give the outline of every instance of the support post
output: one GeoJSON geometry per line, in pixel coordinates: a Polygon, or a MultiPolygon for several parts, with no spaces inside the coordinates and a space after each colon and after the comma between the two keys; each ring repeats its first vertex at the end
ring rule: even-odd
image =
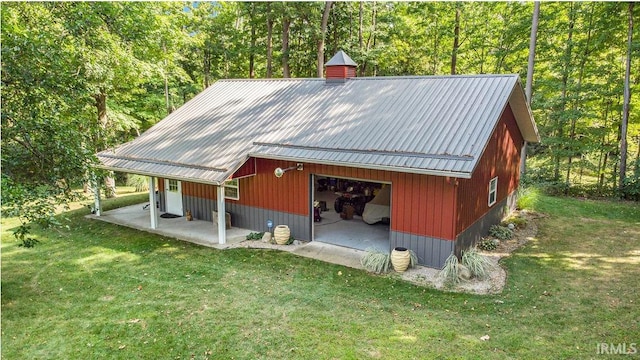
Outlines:
{"type": "Polygon", "coordinates": [[[149,179],[149,199],[150,205],[149,203],[150,215],[150,228],[155,230],[158,226],[158,209],[156,208],[155,185],[155,177],[150,176],[149,179]]]}
{"type": "Polygon", "coordinates": [[[101,206],[100,185],[100,181],[97,176],[94,175],[93,180],[94,203],[94,214],[97,216],[101,216],[101,206]]]}
{"type": "Polygon", "coordinates": [[[217,186],[217,212],[218,220],[217,218],[218,228],[218,236],[219,244],[226,244],[226,219],[225,198],[225,194],[224,185],[217,186]]]}

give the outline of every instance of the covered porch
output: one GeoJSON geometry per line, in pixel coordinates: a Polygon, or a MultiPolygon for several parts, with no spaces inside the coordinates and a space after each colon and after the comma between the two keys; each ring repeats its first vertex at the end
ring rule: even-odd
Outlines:
{"type": "Polygon", "coordinates": [[[236,227],[226,229],[226,243],[220,244],[218,240],[217,226],[208,221],[198,220],[187,221],[185,217],[171,218],[159,218],[156,228],[151,228],[149,219],[150,215],[150,210],[144,206],[148,203],[141,203],[103,212],[100,216],[94,214],[85,216],[88,218],[107,222],[182,240],[205,246],[222,250],[241,247],[271,249],[290,252],[297,255],[331,263],[342,265],[358,269],[363,269],[359,259],[366,253],[361,250],[314,241],[297,245],[278,245],[266,243],[259,241],[246,241],[246,236],[253,231],[236,227]]]}
{"type": "Polygon", "coordinates": [[[157,217],[157,223],[155,227],[151,226],[150,218],[151,206],[144,206],[148,203],[142,203],[107,211],[103,211],[100,216],[94,215],[89,215],[89,217],[107,222],[179,239],[195,243],[201,245],[221,249],[229,248],[245,240],[251,230],[235,227],[225,229],[226,240],[221,244],[219,240],[219,230],[217,225],[209,221],[199,220],[195,219],[191,221],[187,221],[185,217],[167,218],[157,217]]]}

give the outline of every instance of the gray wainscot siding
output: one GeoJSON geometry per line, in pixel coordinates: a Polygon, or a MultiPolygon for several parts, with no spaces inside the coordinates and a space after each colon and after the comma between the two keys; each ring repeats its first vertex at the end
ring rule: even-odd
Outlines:
{"type": "Polygon", "coordinates": [[[454,241],[442,239],[394,231],[391,231],[390,242],[390,250],[396,247],[404,247],[413,250],[418,257],[418,263],[425,266],[438,269],[442,268],[446,259],[454,251],[454,241]]]}
{"type": "Polygon", "coordinates": [[[489,228],[493,225],[500,223],[505,216],[515,209],[517,200],[517,191],[515,191],[510,194],[505,199],[500,202],[495,204],[486,214],[457,236],[455,244],[456,244],[455,251],[457,256],[461,256],[461,251],[473,246],[483,237],[488,235],[489,228]]]}
{"type": "MultiPolygon", "coordinates": [[[[274,227],[278,225],[288,225],[294,238],[302,240],[310,240],[311,221],[311,217],[242,205],[238,204],[232,201],[226,201],[225,206],[226,212],[231,213],[232,227],[238,227],[256,231],[267,231],[267,220],[271,219],[274,223],[274,227]]],[[[217,211],[217,203],[213,200],[190,196],[183,195],[183,207],[185,211],[190,210],[194,218],[201,220],[212,221],[212,211],[217,211]]]]}
{"type": "Polygon", "coordinates": [[[159,209],[161,212],[165,212],[166,211],[165,200],[165,196],[164,192],[158,191],[156,199],[159,203],[159,209]]]}

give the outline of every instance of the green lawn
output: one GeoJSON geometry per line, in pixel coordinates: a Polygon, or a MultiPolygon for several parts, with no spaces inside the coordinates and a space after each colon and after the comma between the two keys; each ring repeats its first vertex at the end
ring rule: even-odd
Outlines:
{"type": "MultiPolygon", "coordinates": [[[[84,218],[85,208],[68,213],[70,230],[38,233],[40,243],[33,249],[19,248],[9,233],[16,220],[2,219],[2,359],[78,359],[101,358],[144,359],[364,359],[505,358],[530,359],[607,358],[596,353],[598,343],[640,343],[640,319],[638,281],[640,274],[640,204],[539,197],[529,203],[537,210],[549,215],[541,220],[539,236],[502,263],[509,273],[503,294],[486,296],[446,293],[411,285],[392,277],[372,276],[364,272],[275,251],[240,249],[220,251],[84,218]],[[490,335],[488,342],[479,338],[490,335]]],[[[145,200],[141,195],[118,198],[118,204],[145,200]]]]}

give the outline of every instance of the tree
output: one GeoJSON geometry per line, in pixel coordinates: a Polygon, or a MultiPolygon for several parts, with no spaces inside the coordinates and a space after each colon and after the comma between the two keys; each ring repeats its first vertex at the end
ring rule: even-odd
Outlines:
{"type": "Polygon", "coordinates": [[[55,208],[78,198],[75,189],[97,173],[95,152],[129,139],[137,133],[146,119],[143,110],[134,99],[151,95],[140,90],[152,88],[148,84],[154,81],[161,117],[166,115],[162,101],[164,60],[168,52],[162,51],[162,44],[172,44],[171,36],[166,36],[167,27],[160,25],[165,16],[175,15],[166,4],[149,5],[138,3],[2,3],[2,89],[2,181],[4,214],[20,217],[21,225],[14,234],[26,245],[30,245],[29,228],[31,223],[47,226],[56,225],[55,208]]]}
{"type": "MultiPolygon", "coordinates": [[[[535,59],[535,52],[537,40],[537,35],[540,7],[540,1],[534,2],[534,7],[530,37],[529,55],[528,60],[527,75],[525,91],[527,101],[531,106],[533,76],[535,59]]],[[[526,169],[527,143],[525,140],[523,146],[521,153],[521,163],[520,170],[521,176],[525,174],[526,169]]]]}
{"type": "Polygon", "coordinates": [[[460,12],[461,4],[459,1],[456,5],[455,12],[454,29],[454,33],[453,48],[451,54],[451,75],[455,75],[456,73],[457,56],[459,48],[460,24],[460,12]]]}
{"type": "Polygon", "coordinates": [[[289,8],[287,5],[283,5],[282,22],[282,69],[283,77],[287,78],[291,77],[290,73],[289,64],[289,38],[290,32],[291,18],[289,14],[288,15],[289,8]]]}
{"type": "Polygon", "coordinates": [[[318,61],[317,70],[317,78],[323,78],[324,60],[324,52],[325,38],[327,29],[327,25],[331,8],[333,3],[332,1],[326,1],[324,10],[321,22],[321,28],[320,35],[319,39],[317,43],[317,57],[318,61]]]}
{"type": "Polygon", "coordinates": [[[628,6],[628,24],[627,47],[627,53],[625,65],[624,96],[622,121],[620,131],[620,151],[619,190],[622,195],[624,191],[627,167],[627,131],[629,119],[630,89],[630,76],[633,32],[633,13],[634,3],[630,2],[628,6]]]}

